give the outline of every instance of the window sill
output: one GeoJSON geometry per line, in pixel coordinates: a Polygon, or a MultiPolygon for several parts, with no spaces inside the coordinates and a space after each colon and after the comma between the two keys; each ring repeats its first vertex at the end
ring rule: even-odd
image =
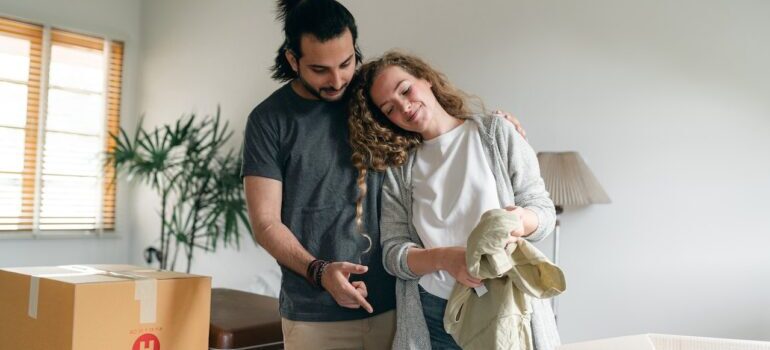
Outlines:
{"type": "Polygon", "coordinates": [[[23,232],[16,232],[0,233],[0,240],[46,240],[69,239],[117,239],[122,238],[122,236],[113,231],[101,233],[96,233],[92,231],[47,231],[43,233],[23,232]]]}

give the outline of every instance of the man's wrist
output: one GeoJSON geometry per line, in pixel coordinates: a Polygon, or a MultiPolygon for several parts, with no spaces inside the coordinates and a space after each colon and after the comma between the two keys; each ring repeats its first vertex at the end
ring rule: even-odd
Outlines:
{"type": "Polygon", "coordinates": [[[324,290],[322,283],[322,278],[325,271],[330,262],[325,260],[319,259],[315,259],[308,265],[305,278],[311,285],[319,289],[324,290]]]}

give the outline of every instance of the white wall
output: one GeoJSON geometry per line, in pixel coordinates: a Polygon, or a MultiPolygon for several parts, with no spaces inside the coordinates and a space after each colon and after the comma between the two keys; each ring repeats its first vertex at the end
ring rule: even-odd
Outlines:
{"type": "MultiPolygon", "coordinates": [[[[83,33],[104,36],[125,42],[123,89],[121,112],[121,126],[133,129],[137,121],[136,99],[140,34],[140,15],[141,1],[109,0],[70,0],[66,1],[50,0],[0,0],[0,16],[5,16],[83,33]]],[[[133,232],[129,205],[130,199],[130,185],[120,182],[117,189],[116,237],[105,238],[27,239],[0,239],[0,267],[98,263],[125,263],[129,261],[128,254],[133,232]]]]}
{"type": "MultiPolygon", "coordinates": [[[[147,1],[143,3],[142,19],[144,32],[141,83],[140,111],[145,114],[144,125],[149,127],[172,122],[184,114],[195,113],[199,115],[213,114],[219,104],[222,109],[222,115],[235,133],[231,146],[237,149],[241,143],[247,115],[256,104],[280,86],[268,78],[268,68],[272,59],[272,53],[281,43],[280,30],[271,17],[273,3],[269,1],[240,1],[172,0],[168,1],[147,1]]],[[[214,287],[228,287],[277,296],[280,274],[276,261],[254,244],[245,230],[240,250],[219,248],[215,254],[196,251],[192,268],[192,273],[212,275],[214,287]]],[[[130,255],[138,264],[142,249],[149,245],[159,246],[159,220],[157,215],[156,196],[145,188],[139,188],[135,194],[134,210],[136,214],[137,238],[130,255]]],[[[185,271],[186,263],[180,258],[177,263],[177,270],[185,271]]]]}
{"type": "MultiPolygon", "coordinates": [[[[566,342],[634,333],[653,332],[770,340],[770,253],[770,229],[764,218],[770,193],[770,163],[765,153],[770,147],[770,25],[770,3],[763,1],[514,1],[343,1],[358,19],[362,49],[368,58],[399,46],[424,57],[446,73],[458,86],[483,98],[489,108],[503,108],[521,116],[536,150],[579,150],[611,197],[613,204],[568,210],[563,216],[562,266],[567,275],[569,290],[561,299],[561,331],[566,342]]],[[[143,2],[142,23],[144,29],[140,112],[147,113],[147,126],[170,122],[186,112],[211,113],[220,102],[224,115],[240,136],[249,110],[277,87],[266,71],[281,40],[280,25],[275,22],[272,1],[153,0],[143,2]]],[[[250,290],[276,290],[275,262],[261,250],[245,243],[241,251],[225,250],[195,259],[193,272],[214,275],[214,285],[250,290]],[[256,275],[272,281],[268,288],[258,286],[256,275]]],[[[133,207],[137,241],[130,253],[133,260],[157,235],[157,221],[151,193],[137,191],[133,207]]]]}

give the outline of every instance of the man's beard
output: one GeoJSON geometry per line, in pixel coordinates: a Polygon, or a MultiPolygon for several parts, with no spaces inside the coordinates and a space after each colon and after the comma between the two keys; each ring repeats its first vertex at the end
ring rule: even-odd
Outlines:
{"type": "Polygon", "coordinates": [[[344,85],[338,90],[331,88],[321,88],[319,91],[312,86],[303,78],[299,72],[297,72],[297,76],[299,81],[307,92],[319,99],[329,102],[334,102],[338,101],[342,98],[343,94],[341,93],[332,99],[326,98],[321,94],[321,91],[344,91],[349,84],[344,85]]]}

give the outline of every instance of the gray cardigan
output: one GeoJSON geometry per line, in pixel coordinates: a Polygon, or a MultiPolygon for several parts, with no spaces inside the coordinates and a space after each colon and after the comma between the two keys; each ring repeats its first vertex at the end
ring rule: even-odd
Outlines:
{"type": "MultiPolygon", "coordinates": [[[[411,272],[407,264],[407,252],[410,247],[424,247],[412,223],[411,172],[416,152],[411,152],[405,165],[387,170],[382,191],[381,238],[384,266],[387,272],[396,277],[397,327],[392,349],[430,349],[429,335],[422,311],[418,288],[419,276],[411,272]]],[[[471,116],[467,122],[474,122],[478,124],[482,144],[486,151],[487,159],[492,169],[501,206],[513,203],[533,211],[539,219],[539,227],[526,239],[534,242],[542,240],[553,230],[555,221],[554,207],[540,175],[538,161],[532,148],[515,130],[512,125],[497,116],[471,116]]],[[[560,343],[552,309],[548,300],[534,299],[533,304],[532,326],[535,350],[554,350],[560,343]]]]}

